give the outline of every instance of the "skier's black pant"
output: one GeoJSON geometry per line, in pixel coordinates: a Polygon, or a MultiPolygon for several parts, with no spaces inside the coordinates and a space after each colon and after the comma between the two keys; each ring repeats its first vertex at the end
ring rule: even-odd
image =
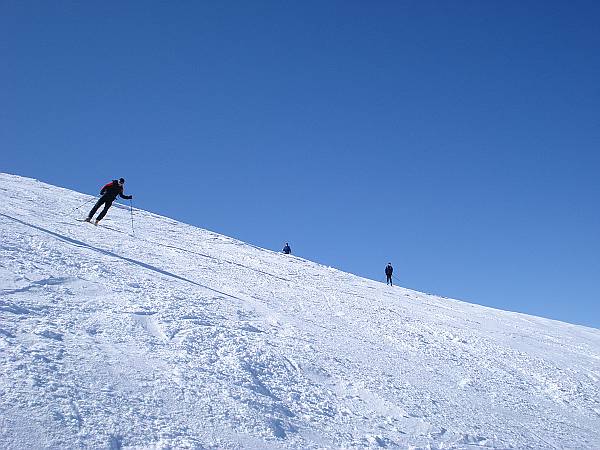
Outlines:
{"type": "Polygon", "coordinates": [[[104,208],[98,216],[97,219],[98,221],[102,219],[106,214],[108,210],[111,206],[114,199],[109,197],[102,196],[96,203],[90,212],[88,216],[91,219],[96,212],[100,207],[103,203],[105,205],[104,208]]]}
{"type": "Polygon", "coordinates": [[[390,285],[394,285],[392,283],[392,275],[386,275],[387,279],[386,283],[390,285]]]}

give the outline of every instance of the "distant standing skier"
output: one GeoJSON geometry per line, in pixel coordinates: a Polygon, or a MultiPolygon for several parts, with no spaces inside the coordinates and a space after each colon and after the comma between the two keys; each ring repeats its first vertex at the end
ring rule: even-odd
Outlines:
{"type": "Polygon", "coordinates": [[[391,264],[389,262],[385,268],[385,272],[387,280],[386,279],[386,284],[393,286],[392,281],[393,268],[391,264]]]}
{"type": "Polygon", "coordinates": [[[286,243],[282,251],[283,251],[284,254],[291,254],[291,249],[288,243],[286,243]]]}
{"type": "Polygon", "coordinates": [[[92,218],[101,205],[104,204],[104,208],[100,213],[95,221],[95,225],[98,225],[99,221],[103,219],[116,197],[119,196],[124,199],[132,199],[133,195],[123,195],[123,188],[125,181],[123,177],[118,180],[114,180],[104,186],[100,192],[101,196],[92,209],[85,220],[87,222],[91,222],[92,218]]]}

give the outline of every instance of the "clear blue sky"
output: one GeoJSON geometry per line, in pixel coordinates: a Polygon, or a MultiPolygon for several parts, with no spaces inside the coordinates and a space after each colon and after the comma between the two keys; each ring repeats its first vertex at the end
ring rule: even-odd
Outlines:
{"type": "Polygon", "coordinates": [[[98,2],[4,0],[0,5],[0,169],[93,194],[111,178],[123,176],[136,206],[277,251],[289,240],[294,254],[381,281],[385,264],[391,261],[402,286],[486,305],[600,327],[600,1],[380,1],[257,1],[98,2]]]}

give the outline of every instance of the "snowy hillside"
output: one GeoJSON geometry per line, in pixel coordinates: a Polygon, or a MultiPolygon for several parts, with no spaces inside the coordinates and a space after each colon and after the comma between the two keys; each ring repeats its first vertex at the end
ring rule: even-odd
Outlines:
{"type": "Polygon", "coordinates": [[[0,447],[14,449],[134,448],[263,449],[371,448],[496,449],[600,448],[600,330],[487,308],[378,283],[298,258],[263,249],[144,211],[134,210],[135,237],[132,233],[129,207],[114,205],[103,227],[77,222],[91,207],[72,210],[92,197],[18,176],[0,174],[0,447]]]}

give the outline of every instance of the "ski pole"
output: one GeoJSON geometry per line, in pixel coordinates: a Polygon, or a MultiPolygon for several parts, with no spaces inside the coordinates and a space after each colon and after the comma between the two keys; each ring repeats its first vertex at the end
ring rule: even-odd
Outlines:
{"type": "Polygon", "coordinates": [[[92,198],[79,206],[73,209],[72,212],[73,212],[80,209],[82,207],[97,199],[94,197],[92,197],[92,198]]]}
{"type": "Polygon", "coordinates": [[[130,199],[130,210],[131,216],[132,232],[135,236],[134,224],[133,219],[133,214],[132,199],[130,199]]]}

